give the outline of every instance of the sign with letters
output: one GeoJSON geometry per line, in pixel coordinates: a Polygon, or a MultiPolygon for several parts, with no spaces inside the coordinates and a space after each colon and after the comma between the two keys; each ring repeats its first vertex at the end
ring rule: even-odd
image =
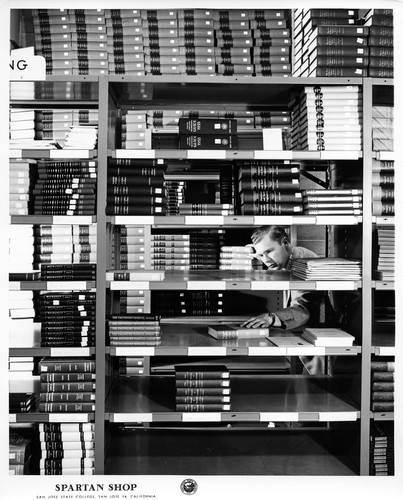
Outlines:
{"type": "Polygon", "coordinates": [[[22,49],[18,49],[11,51],[9,63],[9,76],[10,80],[27,80],[31,81],[36,80],[46,80],[46,66],[45,57],[34,55],[33,50],[22,49]]]}

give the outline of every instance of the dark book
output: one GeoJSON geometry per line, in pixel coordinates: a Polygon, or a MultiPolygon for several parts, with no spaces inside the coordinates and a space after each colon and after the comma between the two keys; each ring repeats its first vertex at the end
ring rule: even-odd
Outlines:
{"type": "Polygon", "coordinates": [[[218,365],[212,365],[210,366],[206,365],[202,367],[198,366],[188,365],[183,365],[179,366],[175,366],[175,376],[176,380],[194,380],[229,379],[230,374],[228,369],[224,366],[218,365]]]}
{"type": "Polygon", "coordinates": [[[219,150],[236,149],[238,148],[238,139],[236,135],[210,135],[205,134],[201,135],[179,135],[179,148],[182,149],[219,149],[219,150]]]}
{"type": "Polygon", "coordinates": [[[394,361],[371,361],[371,371],[376,372],[394,372],[395,368],[395,364],[394,361]]]}
{"type": "Polygon", "coordinates": [[[47,412],[51,413],[55,412],[59,413],[64,412],[79,412],[86,413],[95,411],[95,403],[58,403],[52,402],[50,403],[39,403],[39,412],[47,412]]]}
{"type": "Polygon", "coordinates": [[[370,60],[368,57],[346,56],[322,56],[318,55],[316,59],[312,63],[313,67],[314,66],[324,67],[322,66],[336,67],[351,68],[364,67],[368,66],[370,60]]]}
{"type": "Polygon", "coordinates": [[[107,205],[121,205],[134,207],[139,206],[151,206],[166,205],[166,197],[159,195],[154,196],[146,195],[145,196],[139,195],[128,196],[126,195],[107,195],[107,205]]]}
{"type": "Polygon", "coordinates": [[[379,401],[375,402],[372,402],[372,411],[377,412],[393,412],[394,410],[394,402],[388,401],[379,401]]]}
{"type": "Polygon", "coordinates": [[[224,388],[230,387],[230,379],[220,379],[222,380],[214,379],[177,379],[175,382],[176,388],[217,388],[226,387],[224,388]]]}
{"type": "Polygon", "coordinates": [[[373,391],[372,394],[372,400],[373,402],[394,401],[394,391],[373,391]]]}
{"type": "Polygon", "coordinates": [[[392,37],[386,36],[370,35],[368,38],[368,45],[372,47],[389,47],[393,48],[394,46],[394,38],[392,37]]]}
{"type": "Polygon", "coordinates": [[[393,69],[389,68],[378,68],[370,67],[368,70],[368,76],[375,78],[392,78],[394,77],[394,73],[393,69]]]}
{"type": "Polygon", "coordinates": [[[86,402],[95,401],[95,392],[51,392],[47,393],[40,393],[40,402],[86,402]]]}
{"type": "Polygon", "coordinates": [[[205,405],[225,403],[230,404],[230,395],[214,395],[192,396],[184,396],[176,395],[175,401],[177,406],[180,405],[205,405]]]}
{"type": "Polygon", "coordinates": [[[48,382],[42,383],[41,381],[40,388],[41,392],[87,392],[95,390],[95,383],[88,381],[82,381],[78,382],[48,382]]]}
{"type": "Polygon", "coordinates": [[[373,382],[384,383],[393,383],[394,379],[394,371],[374,371],[372,374],[372,378],[373,382]]]}
{"type": "Polygon", "coordinates": [[[230,395],[231,391],[230,387],[206,387],[186,388],[176,387],[176,396],[179,397],[221,397],[230,395]]]}
{"type": "Polygon", "coordinates": [[[371,48],[366,46],[367,47],[362,47],[340,46],[334,45],[330,46],[324,45],[317,45],[309,55],[310,60],[314,60],[317,56],[336,57],[355,57],[353,58],[362,57],[368,57],[371,53],[371,48]]]}
{"type": "Polygon", "coordinates": [[[179,125],[179,134],[191,134],[202,135],[204,134],[216,136],[223,134],[224,135],[237,134],[237,122],[233,119],[224,119],[202,118],[195,119],[191,118],[179,118],[178,127],[179,125]]]}
{"type": "Polygon", "coordinates": [[[77,359],[73,360],[53,358],[48,359],[44,358],[38,362],[39,370],[41,373],[46,372],[95,372],[95,361],[87,359],[77,359]]]}
{"type": "Polygon", "coordinates": [[[166,208],[163,206],[151,206],[151,205],[147,207],[141,206],[132,207],[128,206],[107,206],[105,211],[106,215],[164,215],[166,212],[166,208]]]}
{"type": "Polygon", "coordinates": [[[210,411],[214,412],[219,411],[230,411],[230,404],[221,404],[208,403],[204,404],[176,404],[176,412],[206,412],[210,411]]]}
{"type": "Polygon", "coordinates": [[[140,186],[161,187],[163,180],[161,177],[145,176],[144,177],[129,175],[108,175],[107,180],[107,184],[110,186],[140,186]]]}
{"type": "Polygon", "coordinates": [[[309,72],[309,76],[324,77],[364,77],[368,76],[368,69],[359,67],[337,67],[319,66],[315,66],[314,69],[309,72]]]}

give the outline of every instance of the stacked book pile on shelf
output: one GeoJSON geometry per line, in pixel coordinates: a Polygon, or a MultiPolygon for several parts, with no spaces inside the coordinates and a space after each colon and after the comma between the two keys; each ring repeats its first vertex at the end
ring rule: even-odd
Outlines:
{"type": "Polygon", "coordinates": [[[350,334],[339,328],[318,328],[308,327],[303,330],[302,338],[306,340],[312,344],[316,346],[327,347],[348,346],[352,346],[355,339],[355,337],[350,334]]]}
{"type": "Polygon", "coordinates": [[[372,380],[371,403],[371,410],[374,412],[394,412],[394,384],[395,362],[388,360],[373,361],[371,363],[372,380]]]}
{"type": "Polygon", "coordinates": [[[9,167],[9,215],[27,215],[32,212],[32,191],[34,182],[35,170],[34,163],[29,160],[10,160],[9,167]]]}
{"type": "Polygon", "coordinates": [[[310,189],[302,191],[303,213],[307,215],[362,215],[362,189],[310,189]]]}
{"type": "Polygon", "coordinates": [[[179,149],[222,149],[226,150],[233,149],[238,149],[237,119],[211,118],[180,118],[178,123],[179,129],[179,149]]]}
{"type": "Polygon", "coordinates": [[[220,248],[219,261],[219,269],[224,270],[249,270],[253,268],[253,261],[250,247],[244,246],[236,246],[223,246],[220,248]]]}
{"type": "Polygon", "coordinates": [[[35,393],[29,392],[9,392],[9,413],[13,414],[14,413],[25,413],[30,412],[35,410],[36,406],[36,397],[35,393]]]}
{"type": "Polygon", "coordinates": [[[166,216],[174,216],[179,214],[179,206],[184,202],[185,198],[186,182],[184,181],[170,180],[166,179],[165,182],[166,204],[166,216]]]}
{"type": "Polygon", "coordinates": [[[38,319],[41,323],[41,338],[40,345],[43,347],[89,347],[95,345],[95,316],[96,296],[95,292],[83,291],[70,291],[62,293],[41,292],[39,296],[38,307],[38,319]]]}
{"type": "Polygon", "coordinates": [[[377,160],[373,160],[372,175],[372,211],[374,216],[389,215],[395,215],[395,182],[394,161],[377,160]]]}
{"type": "Polygon", "coordinates": [[[320,151],[331,150],[362,150],[362,95],[360,87],[355,85],[345,86],[318,86],[312,87],[305,87],[301,94],[290,103],[292,127],[291,134],[291,149],[320,151]]]}
{"type": "Polygon", "coordinates": [[[10,317],[8,325],[9,333],[9,347],[32,347],[39,344],[41,324],[34,321],[35,317],[35,311],[34,292],[30,290],[9,290],[9,303],[10,317]]]}
{"type": "Polygon", "coordinates": [[[120,147],[123,149],[151,149],[151,130],[147,128],[147,114],[143,112],[139,112],[132,110],[124,110],[122,112],[120,128],[120,147]]]}
{"type": "Polygon", "coordinates": [[[144,226],[132,226],[118,225],[114,227],[114,243],[113,266],[114,268],[138,270],[145,269],[146,247],[145,230],[144,226]]]}
{"type": "Polygon", "coordinates": [[[34,262],[41,267],[45,264],[57,264],[96,263],[96,225],[73,225],[41,225],[35,226],[35,245],[34,262]]]}
{"type": "Polygon", "coordinates": [[[38,378],[33,374],[36,373],[35,362],[33,356],[10,356],[8,364],[9,380],[9,393],[34,393],[37,388],[38,378]]]}
{"type": "Polygon", "coordinates": [[[143,290],[120,290],[118,298],[118,310],[120,314],[141,314],[145,312],[147,306],[148,310],[149,304],[149,293],[143,290]]]}
{"type": "Polygon", "coordinates": [[[238,178],[237,195],[239,206],[239,210],[242,215],[293,215],[302,213],[302,196],[300,188],[300,165],[292,163],[274,162],[269,160],[251,161],[236,161],[235,166],[238,172],[238,178]]]}
{"type": "Polygon", "coordinates": [[[39,423],[39,436],[41,453],[40,464],[40,475],[92,475],[96,472],[94,466],[95,460],[95,427],[93,423],[39,423]]]}
{"type": "Polygon", "coordinates": [[[216,365],[207,365],[201,366],[185,365],[175,366],[175,379],[176,395],[175,399],[177,412],[197,412],[220,411],[229,411],[231,407],[231,402],[230,373],[226,366],[216,365]]]}
{"type": "Polygon", "coordinates": [[[383,281],[394,281],[395,277],[395,228],[392,226],[380,226],[376,228],[377,236],[378,251],[377,260],[377,266],[375,274],[376,279],[379,279],[383,281]]]}
{"type": "Polygon", "coordinates": [[[21,225],[10,225],[8,229],[9,231],[9,245],[8,268],[10,275],[16,274],[17,275],[32,272],[34,267],[34,230],[32,225],[26,224],[21,225]]]}
{"type": "Polygon", "coordinates": [[[97,148],[98,132],[98,126],[84,125],[79,126],[72,126],[68,132],[67,131],[65,142],[63,148],[66,149],[73,149],[94,150],[97,148]]]}
{"type": "Polygon", "coordinates": [[[395,473],[395,467],[394,460],[395,452],[394,441],[395,443],[393,424],[387,425],[376,422],[374,422],[370,439],[370,475],[375,476],[393,476],[395,473]]]}
{"type": "Polygon", "coordinates": [[[118,362],[118,371],[119,375],[131,376],[144,375],[144,357],[122,356],[124,357],[119,357],[118,362]]]}
{"type": "Polygon", "coordinates": [[[369,9],[363,18],[363,24],[369,27],[369,32],[368,43],[369,53],[368,76],[376,78],[393,78],[394,74],[394,63],[393,58],[394,54],[393,19],[393,9],[369,9]]]}
{"type": "Polygon", "coordinates": [[[361,261],[355,259],[333,258],[320,257],[318,258],[302,258],[292,259],[292,275],[297,278],[304,280],[361,280],[361,261]]]}
{"type": "Polygon", "coordinates": [[[191,255],[191,248],[190,244],[191,236],[190,234],[152,234],[150,247],[151,251],[151,267],[156,269],[186,270],[190,269],[191,255]]]}
{"type": "Polygon", "coordinates": [[[108,163],[107,198],[106,215],[165,215],[166,211],[166,201],[164,183],[164,172],[165,166],[163,160],[142,160],[120,159],[109,158],[108,163]]]}
{"type": "Polygon", "coordinates": [[[74,263],[72,264],[41,264],[41,280],[46,281],[96,281],[96,264],[88,263],[74,263]]]}
{"type": "Polygon", "coordinates": [[[372,107],[372,151],[394,151],[394,106],[384,106],[378,105],[372,107]]]}
{"type": "Polygon", "coordinates": [[[202,291],[187,291],[183,292],[175,291],[155,291],[151,297],[151,307],[152,313],[160,315],[164,317],[177,316],[210,316],[223,314],[224,294],[221,292],[204,290],[202,291]]]}
{"type": "Polygon", "coordinates": [[[42,358],[38,364],[40,376],[40,393],[39,412],[60,413],[91,413],[95,411],[95,361],[88,358],[42,358]]]}
{"type": "Polygon", "coordinates": [[[109,342],[111,346],[156,346],[160,345],[162,341],[160,323],[160,316],[152,314],[113,314],[108,321],[109,342]]]}
{"type": "Polygon", "coordinates": [[[17,432],[10,432],[9,437],[9,475],[28,475],[31,473],[33,444],[31,439],[26,438],[17,432]]]}

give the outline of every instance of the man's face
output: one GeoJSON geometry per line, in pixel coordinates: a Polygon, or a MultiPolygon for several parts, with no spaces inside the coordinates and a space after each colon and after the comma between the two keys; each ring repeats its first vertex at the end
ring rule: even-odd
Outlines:
{"type": "Polygon", "coordinates": [[[256,252],[255,257],[259,259],[270,269],[284,269],[289,259],[289,253],[284,242],[280,243],[277,241],[271,239],[269,235],[266,235],[260,242],[254,245],[256,252]]]}

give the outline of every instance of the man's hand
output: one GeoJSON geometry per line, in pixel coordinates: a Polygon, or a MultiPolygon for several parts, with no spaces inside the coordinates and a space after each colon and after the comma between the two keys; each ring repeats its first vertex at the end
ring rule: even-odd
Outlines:
{"type": "Polygon", "coordinates": [[[274,321],[274,319],[271,313],[266,313],[249,319],[242,324],[241,323],[241,327],[255,328],[262,327],[267,328],[271,326],[274,321]]]}

